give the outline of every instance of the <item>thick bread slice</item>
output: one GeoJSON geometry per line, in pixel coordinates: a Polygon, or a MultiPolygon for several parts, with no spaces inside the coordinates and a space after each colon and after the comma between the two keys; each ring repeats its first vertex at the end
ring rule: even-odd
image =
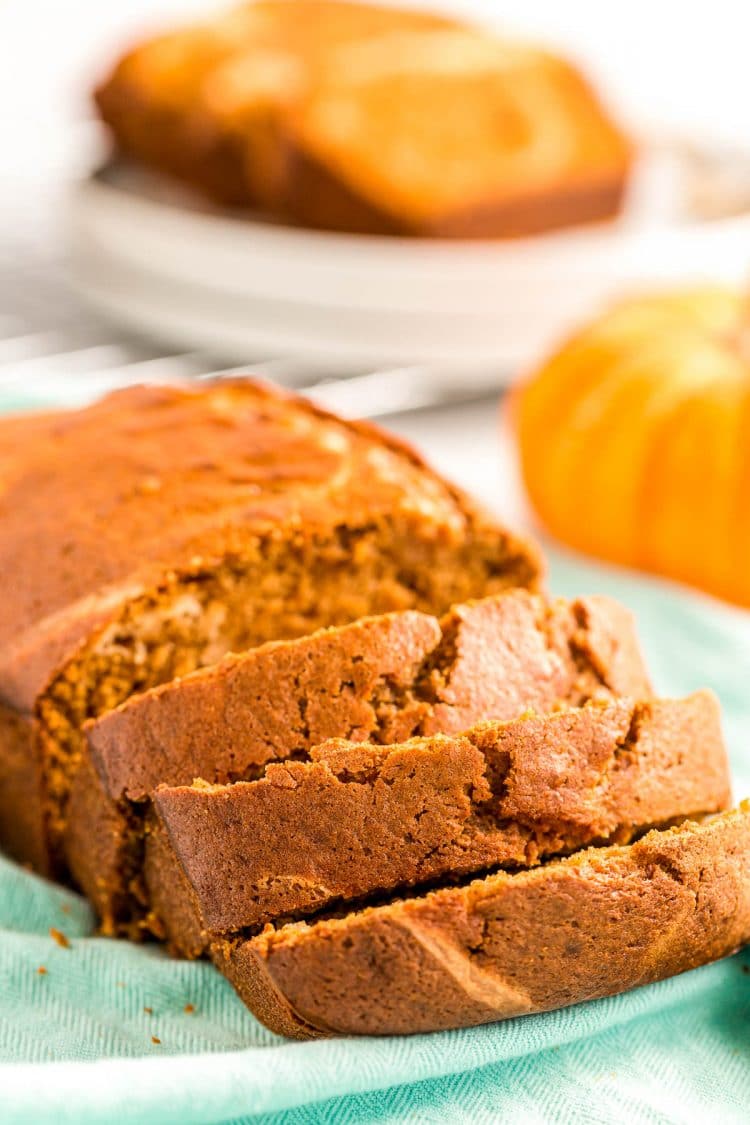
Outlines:
{"type": "Polygon", "coordinates": [[[304,916],[346,902],[446,877],[455,878],[499,866],[532,866],[547,856],[570,852],[597,841],[626,841],[646,827],[725,809],[730,799],[728,764],[722,740],[718,701],[703,691],[681,701],[610,702],[540,716],[529,714],[511,722],[486,722],[459,735],[413,739],[395,747],[334,740],[312,750],[307,760],[269,765],[262,780],[226,786],[161,787],[154,794],[155,819],[146,843],[146,878],[152,904],[175,948],[188,956],[200,954],[213,938],[284,918],[304,916]]]}
{"type": "Polygon", "coordinates": [[[463,1027],[556,1008],[616,993],[691,969],[731,953],[750,940],[750,801],[738,809],[701,824],[689,822],[665,831],[652,831],[633,845],[591,849],[530,871],[497,874],[475,882],[308,925],[297,922],[243,941],[216,943],[212,957],[257,1017],[274,1031],[297,1039],[336,1034],[401,1034],[463,1027]]]}
{"type": "Polygon", "coordinates": [[[282,205],[287,161],[282,125],[286,114],[326,68],[330,54],[343,45],[397,32],[457,28],[461,25],[452,17],[423,10],[336,0],[300,0],[291,7],[286,3],[267,3],[270,33],[257,38],[210,69],[201,84],[191,117],[186,120],[188,144],[194,155],[197,184],[221,202],[255,203],[277,214],[282,205]]]}
{"type": "Polygon", "coordinates": [[[651,693],[630,612],[605,596],[547,602],[542,597],[517,590],[453,607],[441,620],[415,610],[369,618],[292,641],[268,644],[133,697],[88,727],[89,750],[110,796],[135,800],[148,796],[158,784],[188,784],[194,777],[225,779],[337,736],[360,742],[376,733],[378,742],[399,742],[413,734],[458,731],[481,718],[512,718],[528,707],[544,711],[558,701],[581,702],[599,693],[642,697],[651,693]]]}
{"type": "Polygon", "coordinates": [[[338,49],[283,121],[289,148],[286,207],[294,219],[306,225],[342,230],[443,237],[509,237],[609,217],[620,207],[632,155],[629,142],[607,115],[591,88],[570,63],[540,50],[468,30],[395,33],[338,49]]]}
{"type": "Polygon", "coordinates": [[[267,762],[299,756],[330,737],[390,744],[418,735],[460,731],[483,718],[513,718],[529,707],[545,712],[561,701],[571,704],[614,694],[645,695],[651,693],[629,613],[615,603],[599,598],[550,603],[520,590],[455,607],[442,620],[412,611],[367,619],[292,642],[272,643],[132,699],[88,728],[89,760],[74,784],[65,843],[74,876],[96,905],[106,932],[140,927],[149,898],[139,878],[145,802],[158,784],[185,785],[198,776],[211,784],[258,777],[267,762]]]}

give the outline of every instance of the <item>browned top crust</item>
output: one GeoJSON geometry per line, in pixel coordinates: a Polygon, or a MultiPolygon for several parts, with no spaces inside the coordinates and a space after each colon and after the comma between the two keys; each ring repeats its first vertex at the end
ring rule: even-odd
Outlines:
{"type": "MultiPolygon", "coordinates": [[[[196,572],[220,558],[239,554],[249,541],[293,527],[314,535],[317,528],[360,523],[399,514],[432,529],[435,539],[462,539],[473,524],[492,526],[462,494],[433,473],[409,447],[366,423],[342,421],[301,399],[248,379],[189,385],[139,386],[119,391],[83,410],[3,419],[0,425],[0,570],[5,584],[0,624],[0,692],[6,701],[28,710],[51,673],[95,626],[109,620],[124,601],[155,585],[169,572],[196,572]]],[[[538,566],[530,551],[518,543],[519,559],[526,559],[530,583],[538,566]]]]}
{"type": "MultiPolygon", "coordinates": [[[[502,866],[530,866],[549,855],[568,852],[600,840],[628,840],[635,831],[683,817],[721,811],[730,801],[728,764],[722,740],[718,701],[703,691],[681,701],[614,702],[561,711],[547,716],[527,715],[510,722],[487,722],[457,735],[414,739],[393,747],[333,740],[311,750],[308,760],[271,764],[260,781],[223,786],[161,787],[153,795],[156,814],[190,886],[200,926],[210,934],[230,933],[385,891],[502,866]]],[[[179,893],[174,885],[159,911],[169,930],[169,899],[179,893]]]]}
{"type": "Polygon", "coordinates": [[[151,794],[158,784],[189,784],[196,776],[212,782],[243,778],[272,760],[292,756],[332,737],[396,743],[416,734],[457,732],[483,718],[512,718],[528,707],[544,712],[562,700],[575,705],[598,695],[622,694],[640,698],[651,695],[630,612],[602,596],[548,604],[543,598],[518,589],[455,607],[440,620],[413,610],[374,617],[289,642],[273,642],[132,698],[88,728],[88,740],[92,758],[110,798],[138,800],[151,794]]]}
{"type": "Polygon", "coordinates": [[[652,831],[633,845],[591,849],[529,871],[496,874],[466,886],[442,890],[312,924],[294,923],[236,944],[220,943],[214,949],[214,958],[256,1015],[274,1031],[297,1038],[336,1034],[397,1034],[456,1028],[554,1008],[615,993],[672,975],[727,955],[750,939],[750,801],[738,809],[702,824],[690,823],[664,831],[652,831]]]}

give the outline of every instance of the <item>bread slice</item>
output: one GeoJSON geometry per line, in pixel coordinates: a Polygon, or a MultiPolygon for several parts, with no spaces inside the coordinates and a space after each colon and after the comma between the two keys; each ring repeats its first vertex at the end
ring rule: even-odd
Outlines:
{"type": "MultiPolygon", "coordinates": [[[[108,127],[119,150],[148,165],[189,180],[201,175],[201,162],[191,138],[190,116],[200,98],[203,82],[212,69],[244,47],[258,41],[268,23],[269,10],[281,5],[264,3],[252,4],[245,3],[215,18],[167,31],[135,45],[121,57],[95,90],[94,98],[102,119],[108,127]]],[[[225,176],[236,177],[241,171],[229,152],[226,156],[225,176]]]]}
{"type": "Polygon", "coordinates": [[[350,231],[463,237],[516,236],[611,216],[619,210],[632,159],[631,146],[579,72],[568,62],[536,48],[497,39],[454,18],[418,10],[336,0],[258,0],[204,22],[158,36],[127,51],[95,93],[98,109],[121,151],[190,182],[221,203],[262,206],[306,225],[350,231]]]}
{"type": "Polygon", "coordinates": [[[619,209],[632,157],[630,143],[611,120],[582,76],[566,61],[531,47],[467,30],[396,33],[343,47],[329,57],[302,99],[290,109],[283,122],[288,153],[285,208],[298,223],[324,228],[375,233],[448,237],[502,237],[526,235],[556,227],[610,217],[619,209]]]}
{"type": "Polygon", "coordinates": [[[457,26],[456,21],[424,11],[334,0],[259,0],[141,43],[125,54],[95,92],[96,103],[119,148],[141,161],[193,183],[220,202],[245,205],[268,201],[282,155],[276,126],[278,117],[306,83],[306,73],[334,46],[387,31],[457,26]]]}
{"type": "Polygon", "coordinates": [[[258,777],[269,762],[308,755],[312,748],[332,736],[394,744],[415,735],[459,731],[486,716],[510,718],[531,707],[544,712],[561,700],[571,703],[618,693],[642,696],[650,690],[629,612],[603,597],[550,603],[525,591],[513,591],[452,608],[441,620],[412,610],[368,619],[286,643],[272,643],[129,700],[88,728],[89,766],[80,771],[74,784],[65,846],[73,874],[99,910],[104,932],[136,932],[145,922],[159,932],[159,919],[148,914],[149,894],[141,879],[145,812],[148,799],[159,784],[188,785],[196,776],[213,783],[258,777]]]}
{"type": "Polygon", "coordinates": [[[452,604],[519,585],[535,587],[539,570],[536,550],[500,527],[401,443],[367,424],[341,421],[305,401],[245,379],[127,388],[83,410],[0,420],[0,563],[4,598],[0,626],[0,700],[7,713],[0,742],[0,842],[44,870],[65,871],[64,843],[70,791],[81,760],[83,723],[115,707],[132,694],[215,662],[225,654],[374,614],[407,609],[443,613],[452,604]]]}
{"type": "Polygon", "coordinates": [[[665,831],[652,831],[635,843],[587,850],[529,871],[497,874],[472,882],[310,924],[300,922],[266,930],[256,937],[216,943],[212,957],[257,1017],[275,1032],[300,1039],[337,1034],[405,1034],[463,1027],[556,1008],[617,993],[682,972],[730,954],[750,940],[750,801],[736,810],[702,823],[689,822],[665,831]]]}
{"type": "Polygon", "coordinates": [[[201,186],[220,202],[258,205],[277,213],[282,205],[287,171],[287,157],[284,136],[284,118],[328,67],[328,59],[337,48],[352,42],[367,41],[393,32],[457,29],[462,25],[455,19],[422,10],[333,0],[304,0],[291,10],[289,5],[276,3],[277,34],[233,54],[207,74],[190,122],[191,140],[205,170],[217,169],[217,175],[203,176],[201,186]],[[227,175],[228,154],[232,154],[233,176],[227,175]]]}
{"type": "Polygon", "coordinates": [[[162,920],[173,948],[191,957],[202,953],[213,940],[287,917],[298,918],[344,904],[440,879],[454,879],[492,868],[532,866],[550,855],[568,853],[597,841],[626,841],[648,826],[726,809],[730,798],[728,766],[721,735],[719,706],[714,696],[704,691],[682,701],[598,703],[541,717],[530,713],[510,722],[486,722],[457,735],[413,739],[394,747],[333,740],[313,749],[306,759],[269,765],[260,781],[223,786],[160,787],[154,794],[154,821],[146,842],[146,879],[153,909],[162,920]]]}

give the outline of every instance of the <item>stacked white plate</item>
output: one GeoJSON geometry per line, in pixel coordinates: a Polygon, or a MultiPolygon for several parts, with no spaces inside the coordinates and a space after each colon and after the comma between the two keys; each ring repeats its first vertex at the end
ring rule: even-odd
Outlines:
{"type": "Polygon", "coordinates": [[[742,280],[750,263],[750,155],[672,142],[646,146],[625,211],[617,222],[514,241],[440,241],[334,234],[290,228],[259,215],[215,210],[166,180],[123,164],[109,164],[77,187],[72,209],[72,251],[78,285],[92,302],[125,325],[174,345],[208,349],[234,363],[261,357],[301,358],[333,373],[422,364],[453,380],[484,371],[489,382],[500,383],[531,362],[603,301],[632,290],[697,280],[742,280]]]}

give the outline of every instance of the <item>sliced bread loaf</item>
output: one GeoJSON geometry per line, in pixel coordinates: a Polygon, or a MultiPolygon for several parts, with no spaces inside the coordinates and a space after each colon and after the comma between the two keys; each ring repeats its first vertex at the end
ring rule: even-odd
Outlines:
{"type": "Polygon", "coordinates": [[[650,692],[630,614],[604,597],[551,603],[524,591],[514,591],[455,607],[440,620],[412,611],[368,619],[289,642],[269,644],[131,699],[88,728],[89,757],[74,782],[65,841],[72,873],[97,907],[105,932],[137,933],[145,924],[159,933],[159,919],[149,912],[149,893],[141,878],[145,816],[150,795],[159,784],[186,785],[198,776],[211,784],[259,777],[268,762],[309,755],[310,749],[332,736],[394,744],[415,735],[459,731],[485,717],[512,718],[530,706],[544,712],[560,701],[574,704],[614,694],[641,696],[650,692]]]}
{"type": "Polygon", "coordinates": [[[131,694],[217,661],[225,654],[376,613],[413,608],[442,614],[453,603],[518,585],[537,585],[537,552],[499,526],[398,441],[363,423],[342,421],[293,396],[245,379],[129,388],[82,410],[0,420],[0,570],[4,584],[0,631],[0,697],[4,753],[0,759],[0,843],[42,870],[65,872],[64,840],[70,791],[81,759],[83,722],[117,706],[131,694]]]}
{"type": "Polygon", "coordinates": [[[154,795],[154,818],[146,842],[146,880],[152,904],[174,948],[191,957],[202,953],[212,940],[290,917],[295,918],[438,879],[454,879],[491,868],[532,866],[550,855],[569,853],[597,841],[626,841],[649,826],[725,809],[730,799],[728,764],[722,740],[718,702],[704,691],[681,701],[597,703],[544,716],[529,714],[508,722],[486,722],[457,735],[413,739],[394,747],[333,740],[313,749],[306,759],[269,765],[260,781],[223,786],[160,787],[154,795]]]}

